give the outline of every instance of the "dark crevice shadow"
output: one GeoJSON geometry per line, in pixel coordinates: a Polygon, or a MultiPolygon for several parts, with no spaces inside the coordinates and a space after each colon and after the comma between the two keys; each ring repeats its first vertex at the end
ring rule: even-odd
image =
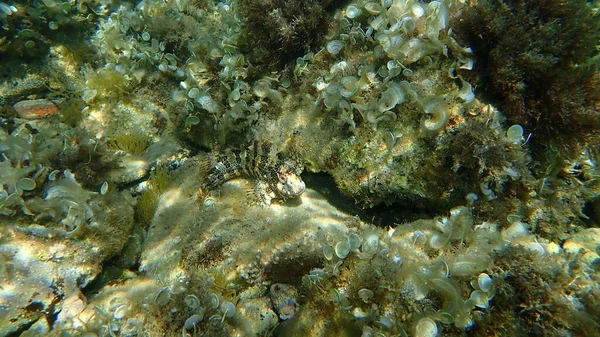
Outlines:
{"type": "Polygon", "coordinates": [[[312,173],[304,172],[302,177],[308,187],[320,193],[328,202],[339,210],[348,214],[358,216],[363,222],[370,223],[379,227],[387,227],[410,222],[422,219],[429,219],[433,217],[447,214],[449,209],[437,209],[433,207],[419,207],[409,202],[398,202],[387,205],[378,205],[374,207],[365,209],[358,206],[352,199],[345,196],[337,187],[333,178],[329,175],[325,173],[312,173]]]}

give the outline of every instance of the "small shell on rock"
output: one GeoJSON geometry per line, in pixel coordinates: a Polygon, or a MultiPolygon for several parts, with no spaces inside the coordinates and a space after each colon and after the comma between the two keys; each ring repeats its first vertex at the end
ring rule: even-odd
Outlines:
{"type": "Polygon", "coordinates": [[[236,308],[234,304],[233,303],[228,301],[224,301],[221,305],[220,308],[222,313],[224,317],[226,317],[230,318],[234,316],[236,312],[236,308]]]}
{"type": "Polygon", "coordinates": [[[324,257],[329,261],[331,261],[333,257],[334,251],[333,247],[332,247],[329,245],[324,245],[322,249],[324,257]]]}
{"type": "Polygon", "coordinates": [[[374,294],[371,290],[364,288],[362,290],[361,288],[358,292],[359,297],[366,303],[370,302],[374,295],[374,294]]]}
{"type": "Polygon", "coordinates": [[[298,309],[298,304],[296,300],[298,293],[295,287],[286,284],[278,283],[274,283],[270,288],[270,296],[272,304],[276,312],[281,320],[287,320],[293,317],[298,309]]]}
{"type": "Polygon", "coordinates": [[[105,195],[107,193],[108,189],[108,184],[109,183],[105,182],[101,185],[100,190],[100,195],[105,195]]]}
{"type": "Polygon", "coordinates": [[[339,40],[333,40],[328,43],[326,48],[329,53],[333,55],[337,55],[341,50],[344,46],[344,42],[339,40]]]}
{"type": "Polygon", "coordinates": [[[154,299],[154,304],[160,307],[166,305],[168,302],[170,298],[169,288],[167,287],[162,287],[156,295],[154,299]]]}
{"type": "Polygon", "coordinates": [[[58,107],[52,102],[46,99],[36,99],[34,100],[25,100],[17,102],[13,106],[19,117],[25,119],[40,119],[58,112],[58,107]]]}
{"type": "Polygon", "coordinates": [[[350,243],[348,240],[344,240],[339,242],[335,245],[335,252],[338,258],[343,259],[350,253],[351,247],[350,243]]]}
{"type": "Polygon", "coordinates": [[[220,315],[212,315],[208,320],[206,326],[207,324],[208,329],[214,331],[221,330],[223,327],[223,321],[220,315]]]}
{"type": "Polygon", "coordinates": [[[200,301],[197,296],[193,295],[188,295],[184,298],[184,302],[187,307],[191,309],[197,309],[199,306],[200,308],[200,301]]]}
{"type": "Polygon", "coordinates": [[[128,311],[128,307],[125,305],[120,305],[120,306],[116,308],[113,314],[113,318],[116,320],[120,320],[124,318],[127,315],[128,311]]]}
{"type": "Polygon", "coordinates": [[[202,321],[203,317],[202,315],[194,314],[187,319],[184,324],[185,329],[190,330],[192,330],[196,328],[199,324],[202,321]]]}
{"type": "Polygon", "coordinates": [[[382,9],[381,4],[380,4],[376,2],[369,2],[365,4],[364,7],[367,11],[368,12],[373,15],[378,15],[381,13],[382,9]]]}
{"type": "Polygon", "coordinates": [[[210,296],[210,307],[214,309],[218,308],[220,303],[220,300],[218,295],[214,293],[213,292],[210,296]]]}

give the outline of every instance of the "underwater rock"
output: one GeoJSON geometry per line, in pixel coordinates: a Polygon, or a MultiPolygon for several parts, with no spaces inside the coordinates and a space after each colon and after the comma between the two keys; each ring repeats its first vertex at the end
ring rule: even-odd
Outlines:
{"type": "Polygon", "coordinates": [[[182,148],[174,139],[167,137],[163,137],[163,139],[148,146],[141,155],[125,153],[119,160],[118,168],[111,170],[110,175],[110,180],[118,184],[127,184],[148,178],[151,168],[158,165],[163,165],[172,168],[176,168],[181,165],[181,161],[185,161],[188,151],[182,148]]]}
{"type": "MultiPolygon", "coordinates": [[[[121,196],[113,193],[102,197],[96,196],[86,202],[93,216],[69,231],[60,228],[66,226],[67,217],[61,221],[40,216],[37,221],[27,218],[16,221],[8,217],[0,218],[0,260],[0,305],[3,309],[0,316],[0,335],[9,335],[48,316],[63,312],[60,319],[71,321],[83,308],[76,309],[72,305],[81,306],[85,304],[78,301],[80,290],[90,283],[102,270],[102,263],[122,249],[128,238],[133,222],[131,205],[121,196]]],[[[67,201],[64,195],[51,200],[35,199],[37,206],[28,200],[34,213],[53,203],[67,201]]]]}
{"type": "Polygon", "coordinates": [[[596,270],[596,266],[600,260],[600,228],[588,228],[580,231],[581,232],[576,233],[563,243],[562,247],[566,253],[582,254],[581,259],[587,266],[596,270]]]}
{"type": "MultiPolygon", "coordinates": [[[[286,50],[272,49],[286,70],[277,72],[268,51],[252,48],[265,40],[249,39],[250,23],[263,28],[264,11],[239,10],[249,1],[153,1],[123,2],[42,0],[39,8],[3,7],[11,23],[23,22],[20,12],[60,18],[75,10],[79,13],[64,32],[69,43],[49,46],[49,55],[36,55],[38,77],[5,67],[0,72],[0,106],[4,115],[17,100],[60,97],[59,112],[62,117],[31,120],[11,117],[0,119],[0,335],[47,336],[342,336],[525,335],[529,333],[597,336],[598,268],[597,229],[588,229],[589,202],[599,198],[597,145],[571,163],[551,154],[548,163],[531,163],[530,134],[535,131],[525,124],[513,133],[500,111],[489,105],[466,73],[477,68],[471,47],[455,39],[452,21],[472,4],[460,0],[352,1],[319,1],[333,5],[320,16],[324,25],[309,49],[291,47],[308,44],[298,33],[315,17],[313,1],[278,1],[267,19],[296,41],[286,50]],[[251,141],[268,142],[313,173],[302,174],[307,189],[295,199],[274,199],[270,206],[258,207],[252,178],[221,179],[200,199],[200,189],[208,183],[201,173],[200,153],[239,149],[251,141]],[[288,5],[303,12],[287,16],[292,22],[273,22],[288,5]],[[555,242],[565,242],[563,251],[555,242]]],[[[259,172],[265,156],[238,156],[240,165],[259,172]]],[[[45,31],[67,26],[65,21],[40,20],[45,31]]],[[[25,42],[42,29],[32,26],[16,38],[25,42]]]]}
{"type": "Polygon", "coordinates": [[[40,119],[56,113],[58,111],[58,107],[52,102],[46,99],[37,99],[33,100],[26,100],[20,101],[14,104],[13,107],[17,113],[20,118],[29,119],[40,119]]]}
{"type": "Polygon", "coordinates": [[[281,320],[287,320],[293,317],[297,310],[299,306],[296,300],[298,296],[298,292],[296,288],[290,285],[281,283],[274,283],[270,288],[269,294],[274,308],[278,315],[281,320]]]}
{"type": "Polygon", "coordinates": [[[277,326],[278,322],[276,313],[272,310],[268,299],[262,297],[260,298],[256,298],[245,300],[240,300],[238,306],[242,309],[240,311],[246,316],[250,327],[247,331],[254,336],[258,336],[262,334],[267,334],[277,326]]]}
{"type": "Polygon", "coordinates": [[[126,184],[134,182],[142,179],[149,174],[150,166],[152,164],[136,156],[128,156],[130,155],[120,158],[119,163],[119,168],[110,171],[109,176],[110,180],[118,184],[126,184]]]}
{"type": "Polygon", "coordinates": [[[13,78],[0,86],[0,106],[2,103],[11,104],[29,96],[40,94],[48,90],[47,79],[45,79],[43,75],[37,74],[29,74],[18,78],[13,78]]]}

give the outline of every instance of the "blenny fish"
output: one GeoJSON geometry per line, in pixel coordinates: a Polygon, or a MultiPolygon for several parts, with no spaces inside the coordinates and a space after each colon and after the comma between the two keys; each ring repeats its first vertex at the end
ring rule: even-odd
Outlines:
{"type": "Polygon", "coordinates": [[[210,160],[204,164],[206,175],[202,189],[205,193],[214,189],[229,180],[244,176],[256,178],[256,194],[261,204],[270,206],[272,199],[279,199],[283,201],[290,198],[298,198],[305,190],[306,186],[300,175],[303,168],[295,161],[282,155],[273,144],[269,143],[254,142],[242,151],[227,150],[223,155],[211,156],[210,160]]]}

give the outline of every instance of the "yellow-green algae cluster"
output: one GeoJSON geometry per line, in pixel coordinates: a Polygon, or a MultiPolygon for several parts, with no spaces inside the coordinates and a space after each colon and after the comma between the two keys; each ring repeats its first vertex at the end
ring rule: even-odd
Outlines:
{"type": "Polygon", "coordinates": [[[510,125],[493,105],[481,102],[468,78],[475,67],[473,49],[461,43],[451,24],[476,1],[264,1],[265,17],[281,38],[322,28],[306,50],[280,50],[287,57],[300,53],[292,62],[271,60],[279,51],[264,52],[265,46],[290,46],[282,41],[270,42],[249,26],[257,20],[248,1],[68,1],[44,0],[23,5],[0,2],[0,21],[6,33],[0,40],[0,55],[11,55],[2,84],[0,234],[0,335],[101,336],[477,336],[533,335],[550,336],[594,336],[600,334],[598,320],[599,222],[597,145],[594,141],[574,159],[550,155],[547,162],[532,161],[529,149],[530,130],[510,125]],[[253,140],[270,142],[305,166],[309,183],[302,198],[264,208],[252,203],[252,182],[241,178],[227,183],[209,197],[199,198],[205,152],[241,147],[253,140]],[[31,121],[16,118],[11,106],[19,100],[49,98],[61,107],[57,115],[31,121]],[[328,25],[309,23],[299,10],[320,7],[328,25]],[[398,218],[380,223],[359,210],[373,207],[398,218]],[[332,176],[335,186],[321,184],[316,174],[332,176]],[[338,210],[339,200],[359,206],[349,211],[338,210]],[[74,39],[58,38],[52,31],[61,31],[74,39]],[[35,52],[40,40],[49,46],[35,52]]]}

